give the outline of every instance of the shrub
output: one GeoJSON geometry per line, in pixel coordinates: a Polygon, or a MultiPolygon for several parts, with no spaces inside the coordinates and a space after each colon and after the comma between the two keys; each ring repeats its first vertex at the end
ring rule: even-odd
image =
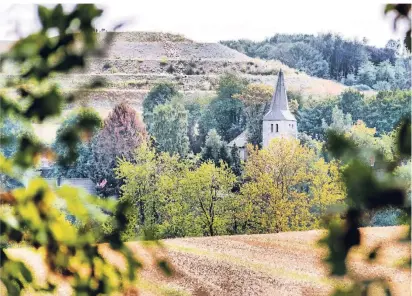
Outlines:
{"type": "Polygon", "coordinates": [[[120,71],[115,67],[111,67],[110,70],[110,71],[112,74],[117,73],[120,71]]]}
{"type": "Polygon", "coordinates": [[[379,81],[373,85],[373,89],[380,91],[391,90],[392,87],[390,83],[386,81],[379,81]]]}
{"type": "Polygon", "coordinates": [[[176,71],[172,64],[170,64],[166,70],[167,73],[171,73],[170,74],[175,72],[176,71]]]}
{"type": "Polygon", "coordinates": [[[357,85],[353,85],[352,87],[357,90],[360,91],[368,91],[373,89],[367,85],[363,84],[359,84],[357,85]]]}
{"type": "Polygon", "coordinates": [[[350,75],[349,73],[345,79],[342,79],[342,83],[346,85],[351,86],[356,84],[356,78],[354,74],[352,73],[350,73],[350,75]]]}
{"type": "Polygon", "coordinates": [[[405,214],[402,210],[395,208],[390,207],[392,208],[389,208],[377,211],[372,217],[371,221],[370,222],[370,226],[393,226],[401,224],[401,217],[405,214]]]}
{"type": "Polygon", "coordinates": [[[132,87],[140,87],[144,85],[147,85],[148,83],[148,81],[146,80],[138,80],[136,81],[130,81],[126,82],[127,86],[132,87]]]}
{"type": "Polygon", "coordinates": [[[184,73],[187,75],[194,75],[195,74],[194,70],[190,67],[189,67],[185,69],[184,73]]]}
{"type": "Polygon", "coordinates": [[[161,66],[165,66],[168,62],[167,57],[163,56],[162,58],[161,56],[160,64],[161,66]]]}

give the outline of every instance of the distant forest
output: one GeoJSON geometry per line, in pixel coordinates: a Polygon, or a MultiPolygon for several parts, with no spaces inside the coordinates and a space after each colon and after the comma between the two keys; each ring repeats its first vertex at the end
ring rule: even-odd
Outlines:
{"type": "Polygon", "coordinates": [[[384,48],[368,45],[366,39],[362,41],[346,39],[339,35],[329,33],[316,36],[304,34],[277,34],[272,37],[260,42],[256,42],[248,40],[237,40],[221,41],[220,43],[252,57],[270,60],[278,60],[290,67],[304,72],[312,76],[335,80],[354,87],[359,90],[384,90],[407,89],[411,88],[410,75],[411,71],[410,60],[410,55],[405,54],[401,41],[390,40],[384,48]]]}

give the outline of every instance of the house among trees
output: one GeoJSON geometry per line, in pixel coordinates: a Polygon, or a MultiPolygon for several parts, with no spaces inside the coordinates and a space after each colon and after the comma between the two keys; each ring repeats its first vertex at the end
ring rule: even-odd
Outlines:
{"type": "MultiPolygon", "coordinates": [[[[273,94],[269,110],[263,118],[262,138],[263,140],[262,146],[267,147],[272,139],[281,137],[285,138],[288,137],[297,138],[297,122],[295,117],[289,109],[287,94],[284,79],[284,74],[282,70],[280,70],[276,87],[274,94],[273,94]]],[[[247,131],[245,131],[228,144],[229,147],[238,146],[240,158],[246,160],[247,131]]]]}
{"type": "Polygon", "coordinates": [[[92,195],[96,195],[97,191],[96,190],[96,186],[91,179],[87,178],[65,178],[60,176],[51,178],[48,176],[52,175],[53,167],[53,163],[43,157],[40,162],[40,166],[37,170],[40,176],[44,178],[49,185],[53,188],[55,187],[57,188],[63,185],[68,185],[85,190],[88,193],[92,195]]]}
{"type": "Polygon", "coordinates": [[[239,155],[240,159],[245,160],[246,160],[246,153],[247,135],[247,131],[245,130],[238,136],[235,139],[228,143],[229,150],[233,149],[233,147],[236,147],[238,150],[239,155]]]}

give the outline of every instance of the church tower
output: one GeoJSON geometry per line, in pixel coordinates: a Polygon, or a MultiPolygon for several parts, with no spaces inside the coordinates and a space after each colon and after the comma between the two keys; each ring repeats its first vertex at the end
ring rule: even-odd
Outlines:
{"type": "Polygon", "coordinates": [[[268,112],[263,119],[263,147],[267,147],[269,143],[273,138],[284,137],[290,137],[297,138],[297,124],[295,116],[291,113],[288,106],[288,102],[286,90],[284,80],[284,73],[280,70],[276,87],[275,91],[272,98],[270,108],[268,112]]]}

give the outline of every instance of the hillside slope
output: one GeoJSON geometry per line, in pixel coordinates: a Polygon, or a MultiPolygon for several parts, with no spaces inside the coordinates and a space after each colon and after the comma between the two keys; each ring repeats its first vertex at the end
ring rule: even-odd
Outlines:
{"type": "MultiPolygon", "coordinates": [[[[74,89],[96,78],[103,78],[106,82],[106,86],[93,92],[87,91],[86,97],[93,101],[95,107],[107,108],[106,103],[110,99],[110,106],[124,99],[130,102],[139,110],[144,96],[157,81],[172,81],[181,91],[195,93],[199,96],[212,94],[216,88],[218,79],[221,74],[227,72],[235,72],[253,82],[259,82],[274,85],[276,81],[278,71],[282,68],[285,74],[285,79],[289,90],[301,92],[305,96],[312,96],[322,97],[338,94],[347,87],[333,81],[312,77],[284,65],[278,61],[267,61],[251,58],[237,51],[218,43],[198,43],[178,35],[163,33],[135,32],[115,33],[113,41],[105,57],[88,59],[88,66],[85,72],[56,76],[56,79],[64,89],[69,90],[74,89]],[[121,96],[117,92],[121,91],[121,96]]],[[[0,81],[4,81],[9,75],[13,75],[13,70],[6,67],[0,75],[0,81]]],[[[103,40],[105,33],[100,33],[99,38],[103,40]]],[[[3,50],[8,46],[2,43],[3,50]]]]}
{"type": "MultiPolygon", "coordinates": [[[[303,232],[289,232],[273,234],[171,239],[162,241],[167,250],[158,252],[158,256],[167,256],[175,271],[173,277],[166,277],[155,268],[152,255],[153,249],[149,249],[140,243],[134,242],[129,244],[142,261],[144,266],[139,286],[140,291],[139,295],[194,295],[198,296],[213,295],[283,295],[328,295],[336,284],[336,280],[328,276],[327,268],[322,261],[325,256],[325,250],[318,247],[317,242],[325,233],[321,231],[307,231],[303,232]]],[[[361,228],[368,250],[382,243],[381,251],[385,257],[378,259],[376,264],[364,264],[358,260],[360,251],[351,253],[349,266],[351,271],[362,274],[364,278],[380,276],[387,279],[394,295],[405,296],[411,293],[411,276],[409,271],[394,268],[391,263],[411,253],[406,245],[387,243],[408,229],[401,227],[361,228]]],[[[37,277],[41,280],[45,272],[39,257],[21,247],[8,251],[18,257],[24,259],[35,268],[37,277]]],[[[120,257],[103,249],[104,254],[115,264],[122,262],[120,257]]],[[[61,296],[71,294],[68,286],[63,284],[57,292],[61,296]]]]}
{"type": "MultiPolygon", "coordinates": [[[[103,79],[106,83],[103,88],[83,91],[77,105],[66,106],[68,110],[79,105],[91,106],[104,116],[118,103],[124,101],[130,104],[140,112],[143,99],[154,84],[163,81],[173,82],[179,90],[192,97],[202,97],[214,95],[220,75],[226,72],[234,72],[247,78],[250,82],[263,83],[272,85],[276,83],[278,70],[282,68],[285,74],[285,80],[289,90],[299,92],[305,97],[313,96],[322,98],[327,96],[340,94],[346,87],[333,81],[312,77],[304,73],[288,67],[277,61],[266,61],[258,59],[253,59],[237,51],[218,43],[198,43],[178,35],[163,33],[137,32],[119,32],[114,35],[113,41],[105,57],[88,59],[88,68],[82,72],[77,72],[67,75],[58,75],[54,78],[59,82],[64,90],[70,91],[96,79],[103,79]]],[[[0,88],[6,78],[13,75],[13,67],[6,67],[0,75],[0,88]]],[[[52,135],[56,129],[56,125],[47,124],[52,135]]],[[[42,132],[40,136],[49,139],[55,136],[42,132]]],[[[3,42],[0,50],[7,48],[7,44],[3,42]]],[[[103,39],[106,33],[100,33],[99,38],[103,39]]]]}

